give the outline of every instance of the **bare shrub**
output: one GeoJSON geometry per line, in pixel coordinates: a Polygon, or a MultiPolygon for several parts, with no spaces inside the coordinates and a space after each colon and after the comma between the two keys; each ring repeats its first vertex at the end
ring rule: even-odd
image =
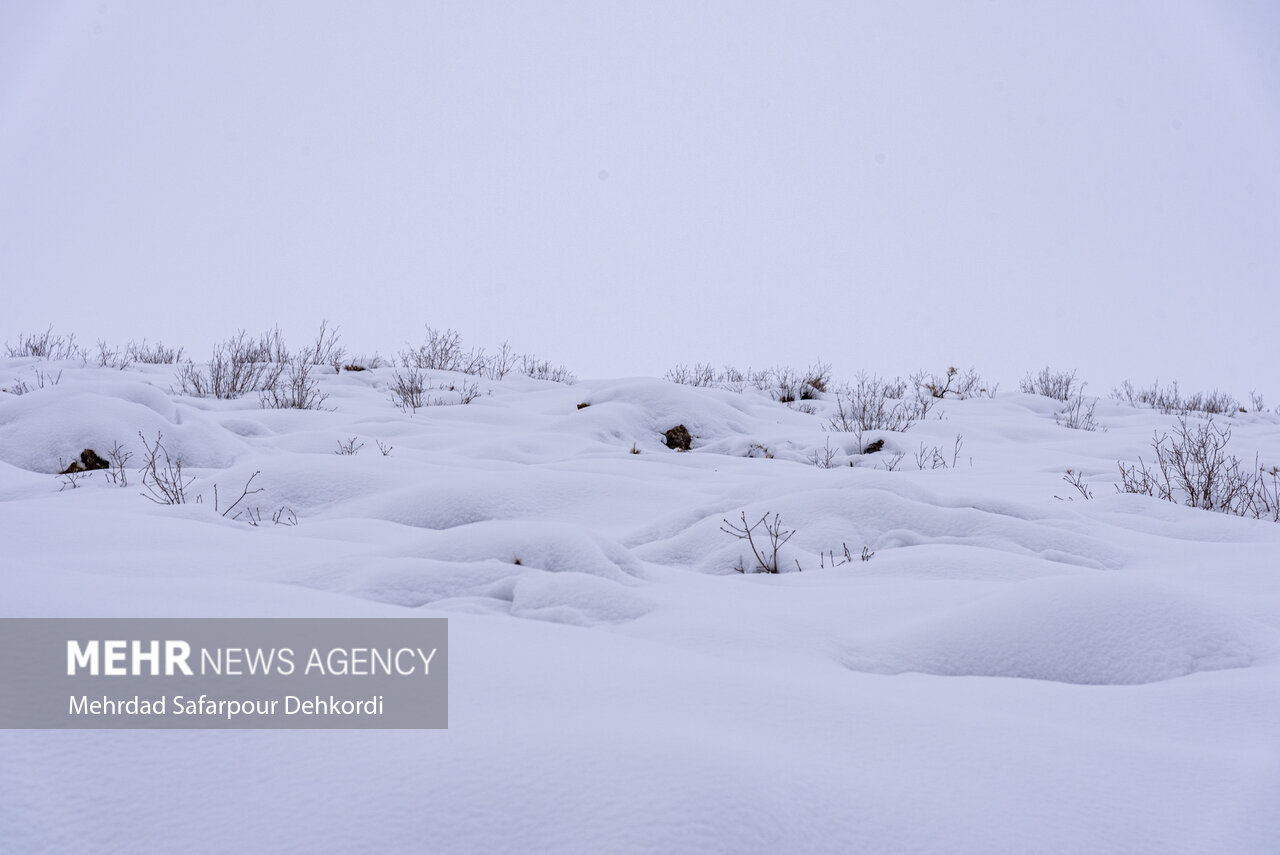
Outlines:
{"type": "Polygon", "coordinates": [[[340,345],[339,327],[330,329],[327,320],[322,320],[316,337],[309,345],[298,353],[293,361],[300,364],[313,365],[333,365],[336,371],[341,367],[346,356],[345,348],[340,345]]]}
{"type": "Polygon", "coordinates": [[[133,455],[115,440],[112,449],[107,453],[110,466],[105,472],[107,479],[118,487],[127,487],[128,482],[126,465],[133,455]]]}
{"type": "Polygon", "coordinates": [[[357,372],[376,369],[384,366],[388,363],[376,351],[371,355],[360,354],[353,357],[343,365],[341,366],[341,370],[352,372],[357,372]]]}
{"type": "Polygon", "coordinates": [[[54,334],[52,324],[45,331],[38,333],[20,334],[16,345],[5,344],[6,355],[10,357],[32,357],[50,360],[86,359],[88,354],[76,343],[74,334],[63,336],[54,334]]]}
{"type": "Polygon", "coordinates": [[[519,360],[519,356],[505,340],[496,353],[488,358],[484,367],[483,373],[487,378],[501,381],[515,368],[519,360]]]}
{"type": "Polygon", "coordinates": [[[255,339],[242,330],[230,338],[216,345],[207,367],[199,367],[189,361],[180,367],[178,377],[181,393],[199,397],[215,397],[221,399],[235,399],[254,391],[268,391],[277,386],[289,360],[288,353],[277,327],[255,339]]]}
{"type": "Polygon", "coordinates": [[[1140,458],[1137,464],[1118,463],[1121,480],[1117,492],[1146,495],[1196,508],[1242,516],[1280,521],[1280,467],[1262,467],[1257,456],[1251,465],[1224,451],[1231,436],[1231,428],[1216,426],[1211,417],[1205,424],[1191,424],[1185,415],[1180,415],[1172,438],[1167,434],[1155,434],[1152,445],[1155,456],[1155,467],[1150,467],[1140,458]]]}
{"type": "MultiPolygon", "coordinates": [[[[457,394],[459,399],[457,403],[462,405],[469,404],[481,396],[481,394],[478,384],[463,382],[465,383],[441,385],[437,388],[457,394]]],[[[432,401],[437,405],[445,405],[451,403],[442,398],[437,398],[432,401]]]]}
{"type": "Polygon", "coordinates": [[[393,446],[384,443],[380,440],[375,440],[377,446],[383,457],[390,456],[393,446]]]}
{"type": "Polygon", "coordinates": [[[131,341],[126,348],[126,353],[132,362],[144,364],[175,364],[181,362],[184,351],[183,348],[177,348],[167,347],[159,342],[153,345],[148,345],[145,339],[139,344],[131,341]]]}
{"type": "MultiPolygon", "coordinates": [[[[820,552],[820,568],[825,569],[828,565],[834,568],[851,563],[855,560],[846,543],[842,543],[843,556],[836,556],[833,550],[828,550],[825,554],[820,552]]],[[[857,560],[864,562],[870,561],[875,554],[865,544],[857,560]]]]}
{"type": "Polygon", "coordinates": [[[779,367],[772,370],[773,386],[770,393],[774,399],[782,403],[788,404],[798,401],[817,400],[826,389],[830,379],[830,368],[821,362],[804,372],[798,372],[788,367],[779,367]]]}
{"type": "Polygon", "coordinates": [[[708,363],[696,363],[692,366],[680,364],[667,371],[664,377],[667,381],[697,387],[707,387],[718,385],[716,370],[708,363]]]}
{"type": "Polygon", "coordinates": [[[521,356],[519,372],[536,380],[543,380],[571,385],[576,382],[576,376],[563,365],[555,366],[550,361],[537,358],[527,354],[521,356]]]}
{"type": "Polygon", "coordinates": [[[131,364],[132,359],[127,349],[111,348],[104,339],[98,339],[97,344],[97,360],[99,367],[109,367],[124,370],[131,364]]]}
{"type": "Polygon", "coordinates": [[[830,440],[828,436],[823,449],[817,449],[809,456],[809,462],[821,469],[830,469],[835,467],[835,459],[839,449],[833,449],[830,445],[830,440]]]}
{"type": "Polygon", "coordinates": [[[836,388],[836,412],[828,418],[828,430],[839,432],[853,432],[861,445],[862,432],[873,430],[906,431],[913,422],[926,418],[934,403],[933,397],[916,395],[908,397],[906,383],[900,378],[889,381],[860,371],[854,383],[836,388]]]}
{"type": "Polygon", "coordinates": [[[442,331],[426,326],[426,341],[415,349],[403,350],[400,355],[400,362],[402,366],[428,370],[451,371],[463,371],[465,366],[470,363],[470,354],[463,352],[460,334],[450,328],[442,331]]]}
{"type": "MultiPolygon", "coordinates": [[[[756,568],[751,572],[760,572],[774,574],[779,573],[778,560],[778,553],[782,546],[795,534],[794,530],[787,530],[782,527],[779,514],[774,514],[771,521],[768,513],[755,523],[748,526],[744,511],[741,515],[741,525],[734,525],[724,518],[721,530],[739,540],[746,540],[756,560],[756,568]],[[758,531],[763,526],[763,532],[758,531]]],[[[735,568],[739,573],[745,573],[746,569],[741,560],[735,568]]]]}
{"type": "Polygon", "coordinates": [[[1090,486],[1084,480],[1083,473],[1078,472],[1073,469],[1067,469],[1063,476],[1062,480],[1074,487],[1085,499],[1092,499],[1093,495],[1090,486]]]}
{"type": "Polygon", "coordinates": [[[1055,371],[1047,366],[1034,376],[1029,373],[1020,381],[1019,390],[1024,393],[1041,395],[1065,402],[1081,393],[1086,384],[1077,380],[1076,371],[1055,371]]]}
{"type": "Polygon", "coordinates": [[[36,369],[34,372],[37,382],[37,388],[41,389],[58,385],[62,379],[63,371],[59,370],[56,375],[46,373],[36,369]]]}
{"type": "MultiPolygon", "coordinates": [[[[239,497],[224,510],[220,509],[218,489],[216,482],[213,486],[215,513],[219,513],[223,517],[227,517],[247,496],[259,493],[263,491],[261,487],[249,489],[254,480],[260,475],[260,471],[255,471],[247,480],[239,497]]],[[[246,508],[236,513],[231,519],[239,519],[242,514],[252,513],[246,508]]]]}
{"type": "MultiPolygon", "coordinates": [[[[334,454],[348,456],[354,456],[364,447],[364,443],[357,444],[357,437],[351,437],[345,443],[339,440],[337,444],[339,448],[334,454]]],[[[379,443],[380,448],[382,443],[379,443]]]]}
{"type": "Polygon", "coordinates": [[[148,442],[145,436],[139,432],[145,451],[143,463],[139,471],[145,491],[143,495],[155,503],[166,505],[183,504],[187,502],[186,490],[195,478],[183,478],[181,460],[173,460],[162,443],[162,434],[158,432],[154,444],[148,442]]]}
{"type": "Polygon", "coordinates": [[[21,396],[31,391],[31,387],[23,379],[19,378],[12,384],[3,390],[16,396],[21,396]]]}
{"type": "Polygon", "coordinates": [[[935,446],[927,449],[922,441],[915,456],[915,460],[920,470],[931,469],[940,469],[955,468],[958,462],[958,456],[963,444],[963,436],[957,433],[949,464],[947,457],[940,446],[935,446]]]}
{"type": "Polygon", "coordinates": [[[1211,415],[1233,415],[1241,409],[1239,403],[1229,394],[1215,390],[1209,393],[1199,392],[1183,397],[1175,380],[1167,387],[1161,387],[1158,380],[1148,388],[1136,388],[1130,381],[1126,380],[1112,392],[1111,397],[1135,407],[1150,407],[1166,414],[1186,415],[1195,411],[1211,415]]]}
{"type": "Polygon", "coordinates": [[[963,400],[983,395],[994,397],[998,386],[987,386],[973,367],[963,372],[953,366],[948,368],[942,377],[922,371],[912,375],[912,380],[917,389],[927,393],[933,398],[942,399],[949,395],[956,399],[963,400]]]}
{"type": "Polygon", "coordinates": [[[426,377],[419,368],[410,366],[395,372],[392,379],[390,387],[393,402],[397,407],[406,412],[413,412],[422,407],[426,406],[426,377]]]}
{"type": "Polygon", "coordinates": [[[317,364],[310,361],[311,357],[304,352],[290,361],[283,374],[277,373],[275,381],[259,391],[259,403],[262,408],[311,410],[321,410],[329,395],[320,391],[318,378],[312,376],[312,371],[317,364]]]}
{"type": "Polygon", "coordinates": [[[1094,431],[1098,430],[1100,426],[1095,417],[1097,398],[1091,398],[1086,401],[1082,393],[1083,383],[1081,389],[1075,392],[1061,411],[1055,414],[1055,422],[1060,425],[1072,429],[1094,431]]]}

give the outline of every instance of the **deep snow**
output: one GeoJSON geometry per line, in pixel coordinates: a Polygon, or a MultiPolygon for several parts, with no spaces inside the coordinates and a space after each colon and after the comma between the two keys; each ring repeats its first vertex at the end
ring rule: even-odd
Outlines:
{"type": "MultiPolygon", "coordinates": [[[[475,402],[402,413],[389,400],[390,368],[320,376],[330,411],[260,410],[255,396],[226,402],[173,395],[174,366],[133,366],[123,371],[14,358],[0,360],[0,389],[40,371],[63,371],[60,383],[0,397],[0,616],[442,616],[451,619],[450,727],[446,732],[0,731],[0,850],[16,852],[967,852],[1264,853],[1280,840],[1280,526],[1115,493],[1116,461],[1149,457],[1152,432],[1169,430],[1174,417],[1100,400],[1101,432],[1071,431],[1054,423],[1059,402],[1020,393],[941,403],[930,420],[884,437],[886,451],[862,456],[852,435],[824,431],[828,399],[806,415],[753,390],[737,393],[637,377],[562,385],[518,377],[482,382],[475,402]],[[140,431],[181,458],[203,503],[164,507],[144,499],[136,472],[123,490],[95,472],[70,489],[56,473],[84,447],[103,452],[117,441],[141,457],[140,431]],[[744,511],[749,521],[776,512],[795,536],[781,551],[782,575],[734,573],[746,548],[720,530],[744,511]],[[224,504],[256,470],[261,526],[219,517],[212,507],[214,483],[224,504]],[[922,442],[951,454],[962,435],[956,468],[919,470],[911,457],[922,442]],[[695,436],[691,453],[667,450],[661,433],[680,422],[695,436]],[[1068,467],[1084,473],[1096,496],[1087,501],[1060,479],[1068,467]],[[855,560],[834,568],[821,556],[847,545],[855,560]],[[808,462],[829,443],[838,452],[831,470],[808,462]],[[276,508],[293,510],[297,526],[271,525],[276,508]],[[365,444],[355,456],[334,453],[352,437],[365,444]],[[908,453],[894,472],[882,469],[895,450],[908,453]]],[[[1280,462],[1280,415],[1235,415],[1231,452],[1280,462]]]]}

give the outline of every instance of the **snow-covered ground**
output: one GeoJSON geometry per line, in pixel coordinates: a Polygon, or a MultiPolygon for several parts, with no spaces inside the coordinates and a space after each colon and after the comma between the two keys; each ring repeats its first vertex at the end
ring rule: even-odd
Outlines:
{"type": "MultiPolygon", "coordinates": [[[[501,382],[428,371],[434,383],[479,383],[473,403],[403,412],[391,403],[392,367],[354,373],[318,367],[326,411],[260,409],[256,395],[229,401],[175,395],[173,365],[109,367],[0,358],[0,389],[24,381],[31,391],[0,397],[0,617],[433,616],[450,618],[450,729],[434,731],[0,731],[0,850],[7,852],[198,852],[1265,853],[1280,843],[1280,526],[1115,492],[1118,460],[1151,459],[1152,432],[1170,430],[1175,417],[1102,398],[1096,412],[1106,431],[1069,430],[1054,421],[1061,402],[1015,391],[940,404],[904,433],[868,432],[885,450],[864,456],[854,435],[824,430],[835,403],[829,393],[802,413],[760,392],[688,387],[646,377],[557,384],[512,374],[501,382]],[[141,434],[181,459],[200,503],[157,505],[140,494],[141,434]],[[794,537],[780,550],[779,575],[735,573],[754,558],[723,526],[747,519],[776,514],[794,537]],[[71,483],[57,473],[86,447],[104,455],[117,442],[134,454],[123,490],[98,471],[71,483]],[[252,474],[261,526],[219,516],[212,500],[238,496],[252,474]],[[662,434],[680,423],[694,436],[689,453],[667,449],[662,434]],[[1093,485],[1091,500],[1061,480],[1069,467],[1093,485]],[[919,468],[920,448],[939,448],[947,468],[919,468]],[[280,508],[296,514],[296,526],[270,523],[280,508]]],[[[1232,454],[1280,463],[1280,415],[1242,412],[1230,418],[1232,454]]]]}

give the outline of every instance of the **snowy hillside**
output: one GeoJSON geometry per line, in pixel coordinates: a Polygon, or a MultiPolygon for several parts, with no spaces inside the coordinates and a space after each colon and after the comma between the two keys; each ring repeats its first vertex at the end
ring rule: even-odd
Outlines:
{"type": "MultiPolygon", "coordinates": [[[[183,394],[178,365],[133,363],[122,369],[26,356],[0,359],[0,617],[437,616],[450,618],[450,729],[439,731],[5,731],[0,734],[0,850],[8,852],[189,852],[1252,853],[1275,852],[1280,817],[1280,524],[1117,491],[1121,462],[1153,464],[1153,435],[1174,433],[1179,415],[1103,397],[1094,403],[1098,431],[1063,427],[1064,401],[1010,389],[925,400],[927,412],[905,430],[833,431],[849,389],[830,377],[787,405],[776,388],[692,386],[651,378],[557,381],[423,369],[423,406],[403,406],[404,367],[313,366],[309,380],[322,409],[263,408],[257,391],[230,400],[183,394]],[[181,464],[185,503],[156,503],[156,485],[139,472],[150,450],[181,464]],[[127,460],[126,467],[60,475],[85,449],[127,460]],[[754,571],[771,562],[764,525],[778,526],[777,574],[754,571]],[[669,449],[664,434],[683,424],[692,448],[669,449]],[[751,544],[731,533],[762,519],[751,544]]],[[[1212,416],[1245,466],[1280,462],[1280,414],[1236,411],[1212,416]]],[[[1185,424],[1204,427],[1209,416],[1191,411],[1185,424]]]]}

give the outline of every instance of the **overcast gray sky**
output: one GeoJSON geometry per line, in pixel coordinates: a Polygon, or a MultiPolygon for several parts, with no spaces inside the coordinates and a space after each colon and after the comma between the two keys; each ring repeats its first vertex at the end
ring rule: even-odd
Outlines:
{"type": "Polygon", "coordinates": [[[678,361],[756,365],[830,360],[839,375],[972,365],[1011,388],[1026,369],[1075,366],[1098,394],[1125,378],[1280,394],[1275,342],[1280,309],[1280,21],[1271,3],[1114,2],[554,3],[105,2],[0,3],[0,340],[52,324],[83,339],[164,338],[200,354],[240,326],[256,332],[277,323],[297,342],[324,318],[341,325],[349,348],[390,351],[421,338],[423,324],[457,328],[471,344],[493,346],[505,340],[590,376],[660,374],[678,361]]]}

